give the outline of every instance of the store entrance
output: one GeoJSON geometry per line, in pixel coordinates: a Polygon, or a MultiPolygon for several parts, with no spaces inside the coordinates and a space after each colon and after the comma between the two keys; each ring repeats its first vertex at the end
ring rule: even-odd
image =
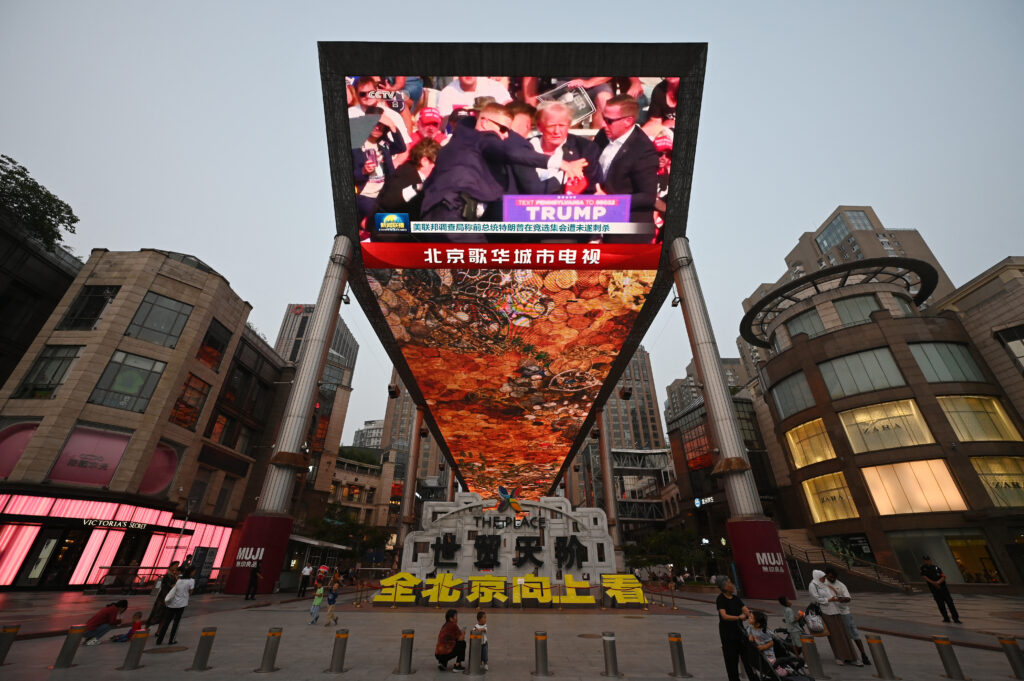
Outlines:
{"type": "Polygon", "coordinates": [[[38,535],[24,562],[15,583],[17,587],[63,588],[68,585],[74,570],[85,548],[91,529],[44,528],[38,535]]]}

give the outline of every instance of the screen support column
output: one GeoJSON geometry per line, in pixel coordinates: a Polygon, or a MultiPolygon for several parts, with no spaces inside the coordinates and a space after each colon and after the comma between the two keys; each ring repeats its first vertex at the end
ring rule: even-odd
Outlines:
{"type": "Polygon", "coordinates": [[[610,433],[607,427],[607,421],[603,409],[600,409],[597,416],[598,424],[600,461],[605,511],[607,516],[608,530],[613,542],[615,551],[618,552],[621,548],[621,541],[617,519],[616,500],[611,450],[610,433]]]}
{"type": "Polygon", "coordinates": [[[422,438],[421,433],[424,420],[424,412],[421,407],[417,407],[410,450],[405,473],[401,511],[401,523],[399,547],[404,552],[405,538],[413,528],[415,521],[415,496],[417,487],[420,452],[422,438]]]}
{"type": "MultiPolygon", "coordinates": [[[[297,472],[309,467],[309,457],[304,448],[314,401],[327,352],[336,327],[341,298],[347,282],[352,254],[352,243],[347,236],[336,235],[333,247],[286,404],[269,465],[255,512],[247,518],[242,528],[239,547],[263,548],[262,583],[271,588],[278,579],[294,521],[289,512],[297,472]]],[[[231,572],[226,590],[230,593],[242,593],[246,587],[247,570],[236,570],[231,572]]],[[[226,565],[233,565],[233,557],[228,555],[226,565]]]]}
{"type": "Polygon", "coordinates": [[[737,415],[721,364],[720,356],[687,238],[678,236],[671,243],[671,265],[698,376],[702,384],[708,422],[718,450],[719,458],[712,474],[723,479],[731,517],[727,524],[733,555],[745,595],[760,598],[774,598],[781,594],[795,595],[774,523],[765,516],[741,434],[737,415]]]}

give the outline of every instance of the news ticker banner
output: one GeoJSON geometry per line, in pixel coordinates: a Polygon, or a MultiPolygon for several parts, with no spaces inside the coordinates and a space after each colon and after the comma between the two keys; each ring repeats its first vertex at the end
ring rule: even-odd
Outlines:
{"type": "Polygon", "coordinates": [[[380,580],[381,591],[373,597],[374,604],[383,606],[398,605],[412,606],[417,604],[454,605],[463,602],[468,605],[492,607],[547,604],[592,607],[602,604],[591,591],[598,590],[599,594],[620,607],[639,607],[647,603],[641,582],[632,574],[600,574],[600,585],[591,586],[589,578],[578,579],[566,572],[563,582],[552,584],[550,577],[527,575],[519,577],[509,577],[490,575],[469,576],[464,580],[451,573],[439,573],[424,580],[404,571],[380,580]]]}
{"type": "Polygon", "coordinates": [[[364,265],[370,269],[394,268],[525,269],[539,270],[548,269],[602,270],[656,270],[661,256],[662,244],[524,244],[520,245],[498,244],[477,244],[471,245],[441,244],[381,243],[366,242],[362,245],[364,265]]]}

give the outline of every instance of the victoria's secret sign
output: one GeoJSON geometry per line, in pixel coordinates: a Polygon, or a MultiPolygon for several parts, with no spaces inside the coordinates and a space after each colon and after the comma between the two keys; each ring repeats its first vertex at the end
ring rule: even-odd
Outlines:
{"type": "Polygon", "coordinates": [[[124,529],[143,530],[149,527],[149,523],[144,523],[131,521],[117,520],[89,519],[83,518],[82,525],[90,527],[97,527],[117,529],[124,529]]]}

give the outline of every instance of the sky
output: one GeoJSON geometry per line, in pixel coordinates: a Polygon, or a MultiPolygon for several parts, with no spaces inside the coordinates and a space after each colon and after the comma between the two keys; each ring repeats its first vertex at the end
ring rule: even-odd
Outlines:
{"type": "MultiPolygon", "coordinates": [[[[94,247],[118,251],[158,248],[194,254],[219,272],[253,308],[250,321],[273,343],[288,302],[315,302],[335,230],[317,49],[317,41],[644,42],[708,42],[709,48],[688,226],[695,261],[722,356],[735,356],[742,301],[761,283],[777,281],[801,232],[815,230],[838,205],[872,205],[886,228],[918,228],[956,286],[963,284],[1008,255],[1024,255],[1024,215],[1017,204],[1024,185],[1024,2],[689,2],[630,5],[602,0],[559,6],[524,4],[461,6],[392,0],[386,4],[337,2],[105,2],[0,0],[0,151],[27,167],[35,179],[69,203],[82,221],[64,243],[84,259],[94,247]]],[[[361,345],[343,441],[347,445],[364,421],[384,417],[391,363],[355,301],[340,312],[361,345]]],[[[680,310],[666,303],[645,337],[659,390],[683,374],[691,357],[680,310]]]]}

